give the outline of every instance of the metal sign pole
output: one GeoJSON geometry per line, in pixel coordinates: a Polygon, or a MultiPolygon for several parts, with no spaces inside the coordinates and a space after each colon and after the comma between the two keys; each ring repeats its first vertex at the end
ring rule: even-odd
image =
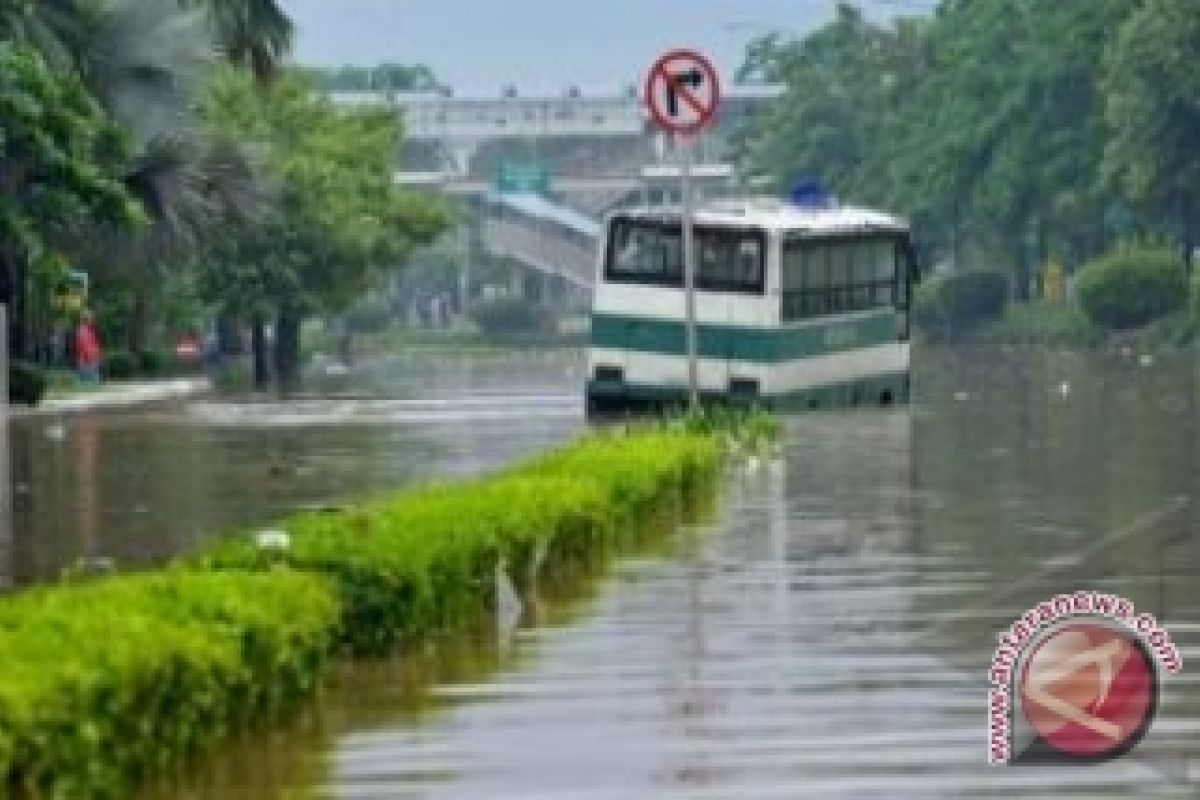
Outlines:
{"type": "Polygon", "coordinates": [[[682,153],[681,178],[682,212],[682,232],[686,317],[686,341],[688,365],[689,407],[693,412],[699,410],[698,365],[695,286],[696,282],[696,266],[693,223],[694,203],[692,192],[692,139],[687,136],[679,136],[682,153]]]}
{"type": "Polygon", "coordinates": [[[645,95],[647,108],[653,121],[665,132],[673,133],[680,155],[681,198],[682,202],[681,224],[682,232],[689,408],[695,412],[700,406],[698,363],[698,335],[696,319],[696,273],[697,269],[693,227],[694,205],[692,178],[695,137],[713,120],[720,102],[720,85],[717,71],[710,60],[695,51],[680,49],[663,54],[653,65],[647,78],[645,95]]]}

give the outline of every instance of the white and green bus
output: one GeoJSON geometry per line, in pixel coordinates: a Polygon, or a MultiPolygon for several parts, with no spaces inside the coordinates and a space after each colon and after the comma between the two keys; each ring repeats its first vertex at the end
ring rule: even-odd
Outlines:
{"type": "MultiPolygon", "coordinates": [[[[889,405],[909,399],[909,314],[915,270],[909,224],[894,216],[865,209],[760,199],[711,202],[694,211],[698,384],[704,398],[756,403],[769,407],[817,408],[848,405],[889,405]]],[[[686,402],[689,382],[681,216],[679,209],[649,208],[616,212],[606,219],[594,299],[587,393],[589,411],[598,412],[645,405],[677,405],[686,402]]]]}

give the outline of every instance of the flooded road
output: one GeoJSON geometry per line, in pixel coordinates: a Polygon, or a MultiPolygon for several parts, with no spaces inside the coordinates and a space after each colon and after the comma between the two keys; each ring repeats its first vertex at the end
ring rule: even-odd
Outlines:
{"type": "Polygon", "coordinates": [[[583,427],[579,391],[583,367],[577,352],[547,352],[477,356],[419,355],[373,363],[351,374],[318,377],[305,394],[287,398],[214,396],[142,408],[103,410],[53,417],[18,417],[11,421],[14,502],[13,539],[0,565],[0,578],[20,584],[55,577],[82,559],[110,559],[123,566],[153,563],[193,549],[215,535],[244,526],[267,523],[296,509],[333,504],[435,476],[471,473],[490,468],[563,440],[583,427]]]}
{"type": "MultiPolygon", "coordinates": [[[[1196,490],[1200,427],[1195,368],[1188,360],[1144,366],[1117,358],[995,353],[924,353],[916,378],[920,399],[910,410],[809,415],[788,421],[779,458],[734,467],[723,500],[710,521],[681,529],[660,552],[628,558],[579,595],[531,615],[509,640],[453,641],[423,654],[341,669],[319,700],[283,728],[259,732],[149,794],[151,798],[469,798],[704,799],[831,797],[1194,797],[1200,784],[1200,510],[1196,490]],[[990,768],[986,766],[986,673],[996,634],[1037,601],[1078,588],[1114,591],[1165,622],[1184,654],[1184,674],[1165,679],[1158,720],[1140,749],[1121,761],[1090,768],[990,768]]],[[[529,420],[513,436],[541,428],[529,420]]]]}

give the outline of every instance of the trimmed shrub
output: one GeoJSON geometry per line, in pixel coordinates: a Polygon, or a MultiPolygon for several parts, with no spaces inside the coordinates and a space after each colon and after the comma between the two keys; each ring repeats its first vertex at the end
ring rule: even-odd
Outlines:
{"type": "Polygon", "coordinates": [[[43,398],[47,387],[47,380],[44,372],[36,366],[23,362],[11,362],[9,368],[9,379],[8,402],[15,404],[33,406],[38,405],[43,398]]]}
{"type": "Polygon", "coordinates": [[[264,569],[280,564],[328,576],[338,589],[344,607],[343,640],[355,653],[385,653],[399,641],[411,641],[435,628],[472,617],[493,602],[497,563],[504,562],[521,581],[543,563],[568,563],[612,547],[639,529],[638,518],[666,506],[677,507],[681,496],[714,476],[718,460],[714,437],[665,432],[594,436],[486,479],[451,485],[433,485],[340,513],[299,515],[282,523],[292,540],[284,551],[265,551],[247,536],[230,540],[210,551],[202,561],[210,567],[264,569]]]}
{"type": "Polygon", "coordinates": [[[539,333],[550,332],[553,327],[553,317],[548,308],[522,298],[499,298],[495,299],[479,301],[471,309],[471,317],[483,332],[493,335],[501,335],[511,333],[539,333]]]}
{"type": "Polygon", "coordinates": [[[1110,330],[1124,330],[1143,326],[1184,307],[1187,301],[1188,289],[1184,265],[1176,253],[1162,249],[1129,249],[1108,255],[1085,265],[1078,274],[1075,285],[1075,293],[1081,309],[1094,324],[1110,330]]]}
{"type": "Polygon", "coordinates": [[[916,325],[931,338],[936,340],[953,339],[985,322],[999,318],[1004,313],[1009,297],[1008,278],[1003,272],[990,270],[974,270],[948,275],[935,276],[917,287],[914,303],[913,318],[916,325]]]}
{"type": "Polygon", "coordinates": [[[124,798],[147,772],[173,764],[218,736],[314,687],[329,653],[339,615],[337,601],[322,580],[300,574],[215,574],[168,572],[29,591],[0,603],[0,781],[6,796],[124,798]]]}
{"type": "Polygon", "coordinates": [[[123,350],[110,350],[104,354],[102,364],[102,374],[106,380],[130,380],[138,373],[138,360],[133,354],[123,350]]]}

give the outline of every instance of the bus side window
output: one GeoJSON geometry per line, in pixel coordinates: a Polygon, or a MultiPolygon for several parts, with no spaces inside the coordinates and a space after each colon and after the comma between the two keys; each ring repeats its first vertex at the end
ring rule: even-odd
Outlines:
{"type": "Polygon", "coordinates": [[[840,242],[832,245],[830,249],[831,254],[830,265],[831,302],[830,312],[838,313],[850,310],[853,306],[853,291],[851,287],[853,276],[854,244],[840,242]]]}
{"type": "Polygon", "coordinates": [[[808,297],[804,290],[804,273],[807,251],[799,242],[785,242],[782,247],[780,286],[782,298],[782,318],[784,322],[799,319],[807,314],[808,297]]]}
{"type": "Polygon", "coordinates": [[[880,242],[875,246],[874,259],[875,305],[881,307],[896,304],[897,269],[898,265],[898,248],[896,242],[888,240],[880,242]]]}
{"type": "Polygon", "coordinates": [[[805,248],[804,278],[806,305],[805,316],[817,316],[829,313],[831,309],[830,296],[830,249],[828,245],[821,244],[805,248]]]}
{"type": "Polygon", "coordinates": [[[873,244],[869,242],[862,242],[852,246],[851,299],[851,310],[863,310],[871,307],[873,300],[872,284],[874,275],[873,254],[873,244]]]}

